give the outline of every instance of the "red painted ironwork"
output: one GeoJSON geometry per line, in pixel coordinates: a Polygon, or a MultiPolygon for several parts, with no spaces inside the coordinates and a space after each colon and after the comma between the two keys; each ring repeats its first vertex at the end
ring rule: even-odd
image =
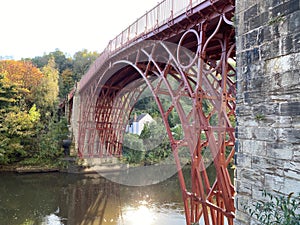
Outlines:
{"type": "Polygon", "coordinates": [[[235,97],[236,93],[235,82],[235,36],[233,24],[231,20],[234,14],[234,1],[224,0],[201,0],[195,1],[187,0],[183,1],[165,0],[139,19],[125,30],[111,42],[80,82],[78,89],[80,96],[80,113],[78,147],[80,157],[101,157],[113,155],[121,155],[123,137],[129,117],[134,105],[145,88],[150,90],[159,109],[171,144],[174,157],[176,162],[186,215],[186,223],[190,225],[199,221],[202,215],[205,224],[222,225],[226,219],[229,225],[233,225],[234,213],[234,188],[228,170],[228,166],[234,155],[235,97]],[[181,170],[180,154],[187,150],[191,158],[191,190],[187,189],[185,180],[181,170]],[[173,136],[168,120],[169,114],[175,110],[180,119],[184,135],[179,141],[173,136]],[[215,168],[216,178],[212,182],[208,178],[204,154],[209,154],[215,168]],[[162,95],[167,95],[171,99],[167,108],[161,104],[162,95]],[[188,110],[184,109],[182,103],[185,99],[189,99],[193,107],[188,110]],[[161,13],[165,8],[169,9],[168,13],[161,13]]]}

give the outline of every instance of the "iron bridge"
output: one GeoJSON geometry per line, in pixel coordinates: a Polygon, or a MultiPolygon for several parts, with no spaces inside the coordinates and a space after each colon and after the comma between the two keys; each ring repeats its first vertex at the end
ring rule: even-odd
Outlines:
{"type": "Polygon", "coordinates": [[[79,157],[97,157],[118,156],[122,154],[122,146],[125,129],[135,104],[145,89],[149,89],[157,105],[170,142],[173,154],[178,170],[178,174],[184,205],[187,225],[197,224],[202,216],[205,224],[221,225],[226,224],[232,225],[235,216],[234,197],[234,188],[228,169],[234,155],[235,141],[236,72],[235,67],[235,31],[233,22],[235,6],[235,0],[165,0],[149,11],[112,40],[80,81],[76,91],[80,99],[79,105],[73,106],[78,112],[79,116],[77,144],[79,157]],[[180,153],[183,149],[187,149],[191,162],[191,181],[186,181],[181,171],[180,153]],[[173,111],[179,115],[184,136],[180,138],[175,137],[171,130],[168,118],[173,111]],[[203,151],[208,151],[215,169],[216,173],[214,182],[209,182],[203,151]],[[188,99],[192,105],[188,110],[183,108],[183,102],[188,99]],[[161,103],[164,96],[168,96],[170,100],[167,107],[161,103]],[[191,189],[187,189],[186,182],[191,182],[191,189]]]}

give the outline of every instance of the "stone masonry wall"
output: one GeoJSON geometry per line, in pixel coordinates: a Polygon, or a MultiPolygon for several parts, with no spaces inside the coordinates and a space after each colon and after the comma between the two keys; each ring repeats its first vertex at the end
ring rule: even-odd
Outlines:
{"type": "Polygon", "coordinates": [[[286,194],[292,192],[300,192],[300,58],[300,0],[237,0],[235,20],[236,26],[237,60],[237,143],[235,185],[237,193],[235,200],[237,210],[236,215],[235,225],[246,224],[257,224],[255,220],[250,220],[244,209],[244,205],[252,202],[261,199],[261,190],[265,189],[274,193],[278,192],[286,194]]]}

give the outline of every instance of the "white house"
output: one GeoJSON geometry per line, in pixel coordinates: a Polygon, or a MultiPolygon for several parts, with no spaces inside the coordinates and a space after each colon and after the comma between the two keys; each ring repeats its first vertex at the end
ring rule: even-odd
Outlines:
{"type": "Polygon", "coordinates": [[[148,113],[144,113],[138,116],[135,113],[133,120],[130,120],[129,125],[126,126],[126,132],[133,133],[131,134],[136,134],[140,135],[142,131],[144,128],[145,124],[150,124],[151,122],[155,122],[155,121],[148,113]]]}

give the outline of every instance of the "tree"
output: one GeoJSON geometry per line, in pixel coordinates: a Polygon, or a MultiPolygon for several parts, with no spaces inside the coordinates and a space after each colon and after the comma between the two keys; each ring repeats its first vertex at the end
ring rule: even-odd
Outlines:
{"type": "Polygon", "coordinates": [[[50,54],[45,54],[42,56],[38,56],[31,59],[32,60],[28,59],[29,60],[36,66],[41,69],[48,64],[49,60],[53,57],[56,65],[56,69],[61,73],[65,70],[67,69],[71,69],[72,67],[72,59],[71,57],[67,57],[63,52],[58,49],[55,49],[55,51],[48,53],[50,54]]]}
{"type": "Polygon", "coordinates": [[[34,103],[36,95],[42,80],[43,76],[42,72],[31,63],[32,62],[24,61],[5,60],[0,62],[0,74],[5,75],[5,83],[8,83],[16,89],[18,93],[18,96],[15,96],[15,102],[21,107],[26,108],[28,111],[34,103]]]}
{"type": "Polygon", "coordinates": [[[71,57],[67,57],[63,52],[58,49],[55,49],[55,51],[50,53],[49,54],[48,58],[49,56],[48,62],[50,58],[54,58],[55,63],[56,67],[60,74],[65,70],[67,69],[71,69],[72,67],[72,59],[71,57]]]}
{"type": "Polygon", "coordinates": [[[40,70],[31,63],[32,62],[24,61],[4,60],[5,61],[0,61],[0,73],[6,73],[6,77],[14,83],[20,86],[29,90],[31,90],[40,84],[41,78],[42,80],[43,75],[40,70]]]}
{"type": "Polygon", "coordinates": [[[87,52],[89,51],[85,49],[81,51],[75,53],[73,57],[73,71],[74,75],[73,79],[77,81],[79,81],[81,78],[87,71],[92,63],[96,60],[99,55],[97,52],[87,52]]]}
{"type": "Polygon", "coordinates": [[[74,86],[75,82],[73,79],[73,73],[71,69],[66,69],[60,74],[59,81],[59,97],[62,99],[66,97],[74,86]]]}
{"type": "Polygon", "coordinates": [[[13,97],[14,97],[14,95],[17,91],[14,86],[15,85],[12,85],[10,81],[7,79],[6,78],[4,74],[0,74],[0,110],[4,110],[12,103],[16,101],[13,97]]]}
{"type": "MultiPolygon", "coordinates": [[[[55,151],[59,153],[60,146],[58,146],[60,134],[56,134],[55,129],[51,124],[58,124],[57,120],[54,120],[56,114],[56,110],[58,91],[58,72],[55,67],[54,58],[50,58],[49,63],[42,68],[43,73],[29,62],[19,61],[0,61],[0,70],[1,74],[0,79],[0,164],[12,163],[32,159],[46,159],[40,156],[51,155],[55,151]],[[56,137],[49,142],[47,138],[49,135],[56,137]],[[48,144],[46,149],[44,143],[48,144]],[[44,153],[49,151],[49,155],[44,153]]],[[[64,124],[60,127],[68,128],[64,124]]]]}
{"type": "MultiPolygon", "coordinates": [[[[93,62],[95,61],[99,54],[96,52],[90,52],[85,49],[81,51],[75,53],[73,57],[68,57],[62,52],[58,48],[54,51],[49,53],[42,56],[38,56],[30,60],[32,63],[42,70],[48,63],[50,59],[54,58],[55,63],[55,67],[59,73],[59,79],[58,77],[59,87],[59,98],[64,99],[74,86],[75,82],[80,80],[85,73],[93,62]]],[[[29,60],[31,59],[26,59],[29,60]]]]}
{"type": "Polygon", "coordinates": [[[56,68],[54,58],[50,58],[47,65],[42,68],[42,71],[44,75],[43,84],[44,87],[46,92],[45,98],[44,100],[46,104],[50,107],[54,107],[58,100],[59,87],[58,86],[58,77],[59,73],[57,69],[56,68]]]}
{"type": "Polygon", "coordinates": [[[1,116],[0,139],[0,163],[10,163],[18,161],[22,159],[27,156],[34,154],[36,147],[31,141],[33,137],[37,134],[37,127],[40,119],[40,115],[34,104],[29,111],[22,111],[17,107],[13,107],[6,111],[5,117],[1,116]]]}
{"type": "Polygon", "coordinates": [[[44,120],[49,120],[55,112],[57,103],[58,103],[58,92],[59,94],[58,79],[59,73],[55,66],[54,58],[50,58],[48,64],[42,68],[42,71],[44,75],[38,90],[38,92],[36,96],[35,101],[37,105],[41,110],[42,115],[44,120]]]}

